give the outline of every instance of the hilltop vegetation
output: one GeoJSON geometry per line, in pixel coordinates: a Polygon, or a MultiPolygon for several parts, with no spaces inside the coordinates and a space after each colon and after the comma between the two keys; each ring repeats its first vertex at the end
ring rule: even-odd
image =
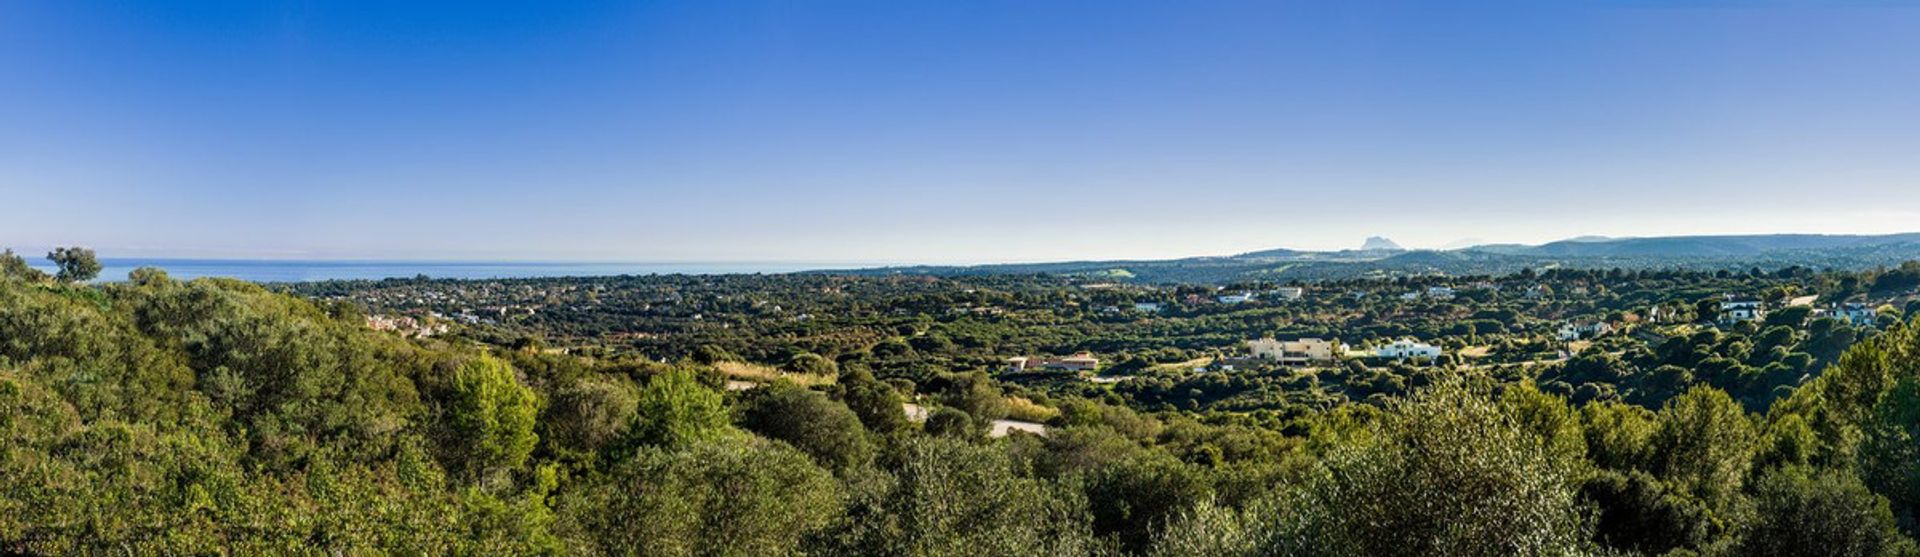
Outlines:
{"type": "Polygon", "coordinates": [[[1253,280],[1340,280],[1373,277],[1504,274],[1539,268],[1601,269],[1680,269],[1709,271],[1798,266],[1859,271],[1920,258],[1920,233],[1873,236],[1799,234],[1633,238],[1579,238],[1534,246],[1513,244],[1484,245],[1448,250],[1404,250],[1384,238],[1370,238],[1361,249],[1324,252],[1278,249],[1215,257],[1193,257],[1168,260],[1094,261],[966,266],[921,266],[847,270],[833,273],[956,276],[990,274],[1041,274],[1119,278],[1145,283],[1216,283],[1253,280]]]}
{"type": "MultiPolygon", "coordinates": [[[[1558,311],[1598,315],[1735,287],[1844,296],[1871,289],[1875,278],[1788,271],[1750,275],[1609,273],[1516,279],[1589,285],[1589,299],[1472,298],[1328,304],[1174,307],[1172,317],[1097,318],[1123,299],[1180,292],[1128,292],[1005,276],[994,284],[813,277],[659,277],[687,302],[726,304],[610,318],[497,321],[420,339],[367,328],[365,297],[312,301],[229,279],[178,281],[145,269],[128,282],[91,286],[18,272],[0,259],[0,486],[0,553],[277,554],[287,553],[753,555],[1535,555],[1600,554],[1912,555],[1920,468],[1920,327],[1889,318],[1857,332],[1866,337],[1757,398],[1724,391],[1710,365],[1753,366],[1759,342],[1821,359],[1807,323],[1684,337],[1661,361],[1699,376],[1655,397],[1560,394],[1575,370],[1536,377],[1453,361],[1399,369],[1419,379],[1403,387],[1256,412],[1148,401],[1121,388],[1053,388],[973,367],[1007,348],[1100,346],[1129,338],[1168,343],[1100,349],[1117,366],[1165,350],[1170,359],[1218,348],[1207,340],[1282,327],[1378,327],[1373,336],[1457,327],[1461,310],[1508,328],[1558,311]],[[825,381],[728,391],[716,361],[771,362],[825,381]],[[1025,404],[1052,408],[1047,435],[984,436],[984,421],[1025,404]],[[831,304],[795,295],[776,313],[742,293],[782,296],[828,286],[852,297],[831,304]],[[909,398],[937,408],[923,425],[901,411],[909,398]],[[947,312],[962,295],[1001,312],[982,311],[947,312]],[[1366,320],[1317,318],[1337,307],[1366,320]],[[893,327],[879,339],[850,329],[893,327]],[[693,285],[726,285],[717,299],[693,285]],[[805,342],[813,357],[781,352],[805,342]]],[[[1602,349],[1589,354],[1632,364],[1609,373],[1645,374],[1633,355],[1602,349]]],[[[1352,290],[1413,289],[1413,282],[1349,283],[1352,290]]],[[[591,292],[617,297],[645,281],[591,292]]],[[[368,284],[310,286],[349,294],[368,284]]]]}

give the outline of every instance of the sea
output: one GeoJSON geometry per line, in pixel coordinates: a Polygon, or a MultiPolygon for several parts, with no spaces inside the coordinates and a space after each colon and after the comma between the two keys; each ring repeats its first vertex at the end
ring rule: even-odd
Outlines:
{"type": "MultiPolygon", "coordinates": [[[[826,269],[844,269],[877,266],[868,264],[841,262],[664,262],[645,263],[567,262],[496,262],[288,260],[122,258],[101,258],[103,269],[97,281],[123,281],[134,268],[151,267],[163,269],[173,278],[225,277],[265,283],[303,282],[331,280],[371,280],[425,276],[432,278],[470,279],[686,274],[774,274],[826,269]]],[[[51,273],[55,269],[43,259],[28,259],[32,266],[51,273]]]]}

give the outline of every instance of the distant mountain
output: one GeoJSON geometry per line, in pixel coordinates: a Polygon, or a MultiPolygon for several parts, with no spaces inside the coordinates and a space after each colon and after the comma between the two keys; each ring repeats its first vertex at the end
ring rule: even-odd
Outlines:
{"type": "Polygon", "coordinates": [[[1680,257],[1741,257],[1793,251],[1851,249],[1879,246],[1920,245],[1920,233],[1889,235],[1827,235],[1793,234],[1732,236],[1696,236],[1629,238],[1613,239],[1586,237],[1553,242],[1517,252],[1546,256],[1680,257]]]}
{"type": "Polygon", "coordinates": [[[958,275],[1003,274],[1047,274],[1154,283],[1223,283],[1248,280],[1289,281],[1332,280],[1379,276],[1504,274],[1528,268],[1590,268],[1740,270],[1756,267],[1772,269],[1795,265],[1817,268],[1856,269],[1895,265],[1908,260],[1920,260],[1920,233],[1885,235],[1821,235],[1801,234],[1619,238],[1585,236],[1538,245],[1492,244],[1449,250],[1406,250],[1384,238],[1369,238],[1360,250],[1318,251],[1271,249],[1232,255],[1137,261],[1086,261],[968,266],[926,266],[824,271],[828,273],[958,275]]]}
{"type": "Polygon", "coordinates": [[[1375,236],[1367,238],[1360,249],[1362,251],[1404,251],[1404,248],[1391,240],[1384,237],[1375,236]]]}

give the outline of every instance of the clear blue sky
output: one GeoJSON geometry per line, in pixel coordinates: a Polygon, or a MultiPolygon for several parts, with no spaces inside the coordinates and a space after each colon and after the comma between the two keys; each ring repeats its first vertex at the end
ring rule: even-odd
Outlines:
{"type": "Polygon", "coordinates": [[[0,246],[93,245],[109,256],[622,260],[1000,261],[1221,254],[1272,247],[1343,248],[1376,234],[1427,248],[1467,240],[1540,242],[1574,235],[1920,231],[1920,3],[1570,1],[1491,3],[1009,1],[547,2],[137,2],[12,0],[0,4],[0,246]]]}

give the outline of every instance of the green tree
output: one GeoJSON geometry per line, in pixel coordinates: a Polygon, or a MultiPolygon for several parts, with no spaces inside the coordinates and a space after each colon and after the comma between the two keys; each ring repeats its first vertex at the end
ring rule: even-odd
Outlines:
{"type": "Polygon", "coordinates": [[[1703,500],[1717,513],[1728,514],[1737,503],[1755,453],[1757,436],[1754,425],[1741,406],[1725,393],[1717,389],[1702,386],[1694,388],[1669,402],[1659,413],[1660,424],[1650,441],[1655,475],[1674,488],[1703,500]]]}
{"type": "Polygon", "coordinates": [[[1153,538],[1181,513],[1211,500],[1211,489],[1206,478],[1193,467],[1166,455],[1137,457],[1090,471],[1082,481],[1093,520],[1094,533],[1101,536],[1112,536],[1118,540],[1122,548],[1132,552],[1144,551],[1153,538]]]}
{"type": "Polygon", "coordinates": [[[785,442],[805,452],[821,466],[830,470],[844,471],[863,464],[872,457],[872,448],[860,420],[847,406],[818,393],[784,382],[750,395],[742,413],[741,426],[768,438],[785,442]]]}
{"type": "Polygon", "coordinates": [[[98,261],[93,250],[79,247],[54,248],[46,257],[58,267],[57,279],[63,282],[83,282],[91,280],[97,276],[102,269],[102,265],[98,261]]]}
{"type": "Polygon", "coordinates": [[[884,435],[904,431],[909,424],[903,406],[905,400],[891,385],[874,379],[871,373],[862,368],[857,368],[841,378],[844,402],[855,414],[868,430],[884,435]]]}
{"type": "Polygon", "coordinates": [[[534,429],[539,410],[539,399],[531,390],[520,384],[511,365],[495,357],[483,355],[469,359],[455,371],[447,421],[458,446],[459,461],[473,478],[515,470],[522,466],[538,441],[534,429]]]}
{"type": "Polygon", "coordinates": [[[1860,474],[1866,485],[1891,500],[1893,512],[1902,518],[1904,524],[1913,525],[1916,507],[1920,507],[1920,378],[1902,376],[1885,396],[1873,407],[1871,416],[1863,428],[1864,437],[1859,452],[1860,474]]]}
{"type": "Polygon", "coordinates": [[[1710,511],[1695,497],[1674,491],[1651,475],[1638,470],[1628,471],[1602,470],[1586,480],[1581,489],[1582,498],[1596,509],[1595,539],[1604,545],[1615,549],[1649,555],[1662,555],[1676,549],[1700,549],[1722,532],[1716,529],[1710,511]]]}
{"type": "Polygon", "coordinates": [[[792,554],[805,535],[830,523],[840,511],[839,490],[829,474],[812,464],[802,452],[750,436],[692,441],[678,448],[647,446],[602,477],[563,496],[559,505],[566,535],[583,545],[586,553],[652,556],[747,556],[792,554]]]}
{"type": "Polygon", "coordinates": [[[1901,537],[1895,526],[1887,501],[1866,488],[1858,479],[1842,471],[1817,472],[1790,466],[1762,476],[1756,485],[1757,519],[1737,549],[1739,554],[1760,557],[1818,555],[1876,556],[1887,555],[1911,555],[1915,550],[1912,543],[1901,537]]]}
{"type": "Polygon", "coordinates": [[[726,433],[730,421],[723,396],[718,392],[701,384],[690,369],[674,368],[653,377],[640,395],[637,406],[636,423],[629,429],[632,442],[643,445],[682,446],[719,437],[726,433]]]}
{"type": "Polygon", "coordinates": [[[963,411],[954,408],[942,407],[933,411],[927,420],[924,426],[926,433],[933,436],[940,437],[973,438],[981,434],[980,427],[970,415],[963,411]]]}
{"type": "Polygon", "coordinates": [[[1325,469],[1271,504],[1272,514],[1260,518],[1274,539],[1262,554],[1398,555],[1545,555],[1574,553],[1588,538],[1586,520],[1577,501],[1575,474],[1581,464],[1554,454],[1506,414],[1488,392],[1450,380],[1422,391],[1409,400],[1398,402],[1368,436],[1338,445],[1325,457],[1325,469]]]}
{"type": "Polygon", "coordinates": [[[50,277],[45,273],[28,265],[26,261],[10,249],[0,251],[0,279],[20,280],[30,282],[46,282],[50,277]]]}
{"type": "Polygon", "coordinates": [[[786,369],[793,372],[823,377],[835,377],[839,372],[837,364],[833,361],[817,354],[811,353],[801,353],[794,356],[787,362],[786,369]]]}
{"type": "Polygon", "coordinates": [[[584,376],[565,383],[552,394],[546,418],[541,421],[548,433],[548,440],[555,445],[589,453],[594,453],[610,447],[626,435],[634,423],[639,403],[639,393],[625,378],[608,376],[584,376]]]}
{"type": "Polygon", "coordinates": [[[1595,402],[1584,406],[1581,411],[1589,457],[1594,464],[1603,468],[1622,471],[1647,468],[1649,464],[1652,437],[1658,424],[1656,414],[1642,407],[1615,402],[1595,402]]]}
{"type": "Polygon", "coordinates": [[[890,477],[868,483],[850,499],[848,519],[816,537],[812,553],[828,555],[869,555],[907,557],[1032,556],[1089,555],[1101,547],[1093,538],[1085,503],[1075,489],[1020,475],[1014,461],[996,447],[952,439],[922,437],[907,441],[890,470],[890,477]]]}

